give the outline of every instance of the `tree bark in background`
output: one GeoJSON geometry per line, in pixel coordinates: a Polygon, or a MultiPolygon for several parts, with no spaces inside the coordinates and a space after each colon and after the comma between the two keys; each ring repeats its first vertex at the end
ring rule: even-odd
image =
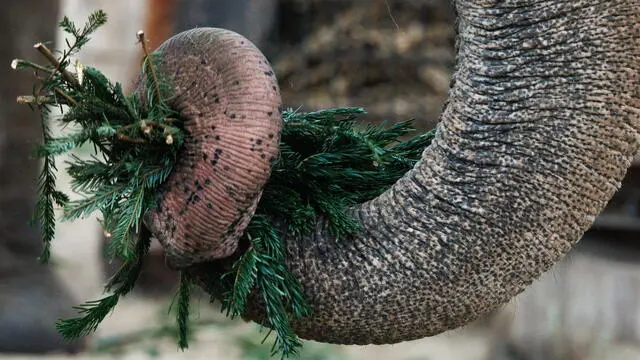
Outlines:
{"type": "Polygon", "coordinates": [[[17,58],[36,59],[37,55],[32,46],[35,42],[55,39],[58,10],[58,1],[21,0],[2,3],[4,9],[0,14],[0,92],[0,352],[14,352],[37,353],[55,350],[78,351],[80,342],[65,343],[55,330],[55,322],[58,317],[70,315],[71,308],[75,303],[55,278],[50,265],[41,265],[37,262],[42,246],[40,235],[37,228],[28,226],[33,211],[36,198],[36,181],[39,169],[38,162],[29,157],[33,147],[41,137],[41,128],[35,114],[26,105],[19,105],[15,102],[16,96],[32,93],[33,77],[27,72],[12,71],[9,66],[12,59],[17,58]]]}

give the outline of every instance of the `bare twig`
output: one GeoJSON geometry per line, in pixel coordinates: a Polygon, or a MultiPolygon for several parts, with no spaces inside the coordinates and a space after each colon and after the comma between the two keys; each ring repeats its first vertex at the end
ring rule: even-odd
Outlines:
{"type": "Polygon", "coordinates": [[[20,59],[14,59],[11,63],[11,68],[15,70],[17,70],[25,68],[31,68],[40,71],[51,73],[53,72],[53,70],[32,62],[20,59]]]}
{"type": "Polygon", "coordinates": [[[53,65],[55,69],[61,73],[66,82],[67,82],[76,89],[80,89],[81,87],[77,79],[69,72],[65,69],[61,67],[61,64],[52,52],[45,45],[41,43],[34,44],[34,48],[38,51],[53,65]]]}
{"type": "Polygon", "coordinates": [[[22,104],[32,104],[41,105],[54,104],[73,105],[77,105],[77,101],[63,91],[57,88],[55,88],[56,93],[62,97],[62,101],[51,96],[43,95],[42,96],[24,95],[18,96],[16,99],[17,103],[22,104]]]}
{"type": "Polygon", "coordinates": [[[55,92],[61,96],[70,104],[75,106],[78,104],[76,100],[62,90],[56,87],[55,90],[55,92]]]}
{"type": "Polygon", "coordinates": [[[141,44],[145,56],[145,60],[147,63],[154,82],[155,89],[158,102],[161,102],[162,98],[158,78],[155,69],[154,65],[149,56],[150,54],[147,45],[144,32],[141,29],[137,34],[138,39],[141,44]]]}
{"type": "Polygon", "coordinates": [[[49,104],[55,104],[56,102],[54,98],[49,96],[37,96],[39,97],[28,95],[21,95],[23,96],[18,96],[16,100],[18,104],[34,104],[38,105],[49,104]]]}
{"type": "Polygon", "coordinates": [[[142,144],[147,142],[144,139],[134,138],[128,136],[121,133],[117,133],[116,136],[118,139],[124,142],[129,142],[131,143],[142,144]]]}
{"type": "Polygon", "coordinates": [[[397,30],[400,30],[400,28],[395,18],[392,13],[391,7],[388,0],[385,0],[385,4],[387,8],[388,13],[391,19],[397,30]]]}

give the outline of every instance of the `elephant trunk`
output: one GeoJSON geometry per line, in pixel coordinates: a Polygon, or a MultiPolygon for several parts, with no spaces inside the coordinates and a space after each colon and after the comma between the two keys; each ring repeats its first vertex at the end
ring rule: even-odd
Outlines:
{"type": "MultiPolygon", "coordinates": [[[[530,1],[525,0],[456,0],[458,15],[457,63],[448,100],[433,143],[424,151],[421,161],[382,196],[350,210],[365,229],[353,239],[337,241],[330,236],[326,222],[320,219],[312,235],[299,238],[285,233],[288,266],[301,283],[313,314],[293,324],[297,334],[306,339],[345,344],[393,343],[437,334],[466,324],[498,308],[521,291],[569,251],[616,191],[640,143],[640,8],[638,0],[595,2],[580,0],[530,1]]],[[[262,323],[264,314],[261,304],[255,300],[245,315],[262,323]]],[[[207,283],[208,264],[193,267],[200,280],[207,283]]]]}
{"type": "MultiPolygon", "coordinates": [[[[330,236],[325,223],[319,223],[314,234],[304,238],[287,238],[289,266],[303,286],[314,313],[293,326],[302,338],[345,344],[393,343],[429,336],[464,325],[491,312],[523,290],[571,249],[616,191],[640,143],[640,5],[637,0],[601,2],[573,1],[458,1],[458,57],[449,97],[433,142],[424,152],[421,161],[385,194],[352,210],[365,229],[356,239],[336,241],[330,236]]],[[[262,308],[256,303],[248,317],[262,320],[262,308]]]]}

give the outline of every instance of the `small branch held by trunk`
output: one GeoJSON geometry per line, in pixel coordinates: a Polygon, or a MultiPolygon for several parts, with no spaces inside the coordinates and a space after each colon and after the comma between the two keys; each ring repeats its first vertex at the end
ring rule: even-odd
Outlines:
{"type": "Polygon", "coordinates": [[[17,70],[25,68],[31,68],[35,70],[40,71],[46,72],[50,74],[54,71],[53,70],[32,62],[20,59],[14,59],[11,63],[11,68],[15,70],[17,70]]]}
{"type": "Polygon", "coordinates": [[[39,96],[27,95],[21,95],[16,98],[16,102],[19,104],[52,105],[56,104],[69,105],[77,105],[77,101],[69,95],[56,87],[55,92],[64,99],[58,99],[52,96],[46,95],[39,96]]]}
{"type": "Polygon", "coordinates": [[[156,97],[157,95],[157,101],[161,102],[162,98],[158,78],[155,69],[154,65],[149,56],[150,55],[146,41],[144,32],[141,29],[137,34],[138,39],[141,44],[144,54],[145,58],[144,59],[148,64],[149,70],[151,73],[155,87],[156,97]]]}
{"type": "Polygon", "coordinates": [[[69,72],[64,68],[61,67],[61,64],[52,52],[45,45],[41,43],[34,44],[34,48],[38,51],[54,66],[56,70],[60,71],[65,81],[69,83],[72,86],[77,89],[81,88],[80,84],[73,74],[69,72]]]}
{"type": "Polygon", "coordinates": [[[76,100],[62,90],[58,88],[55,88],[56,93],[63,97],[69,104],[74,105],[74,106],[78,104],[76,100]]]}
{"type": "Polygon", "coordinates": [[[16,102],[19,104],[34,104],[38,105],[49,104],[55,104],[56,100],[52,97],[48,96],[37,96],[39,97],[28,95],[21,95],[16,98],[16,102]]]}
{"type": "Polygon", "coordinates": [[[142,144],[147,142],[143,139],[135,138],[130,137],[121,133],[117,133],[116,136],[118,139],[124,142],[129,142],[131,143],[142,144]]]}

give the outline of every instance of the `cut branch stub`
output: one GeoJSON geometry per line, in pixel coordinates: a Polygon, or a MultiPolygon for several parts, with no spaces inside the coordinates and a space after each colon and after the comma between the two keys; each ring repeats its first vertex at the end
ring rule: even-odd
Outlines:
{"type": "MultiPolygon", "coordinates": [[[[164,186],[156,209],[145,215],[145,223],[154,236],[161,242],[166,253],[168,265],[173,268],[184,268],[196,263],[228,257],[237,249],[239,239],[254,213],[264,186],[270,174],[271,164],[277,156],[282,123],[280,111],[281,101],[276,78],[270,64],[259,50],[247,39],[231,31],[211,28],[198,28],[181,33],[164,42],[157,50],[163,57],[158,69],[171,82],[174,92],[169,104],[180,113],[187,136],[176,166],[164,186]]],[[[139,94],[147,94],[142,74],[138,79],[135,91],[139,94]]]]}

